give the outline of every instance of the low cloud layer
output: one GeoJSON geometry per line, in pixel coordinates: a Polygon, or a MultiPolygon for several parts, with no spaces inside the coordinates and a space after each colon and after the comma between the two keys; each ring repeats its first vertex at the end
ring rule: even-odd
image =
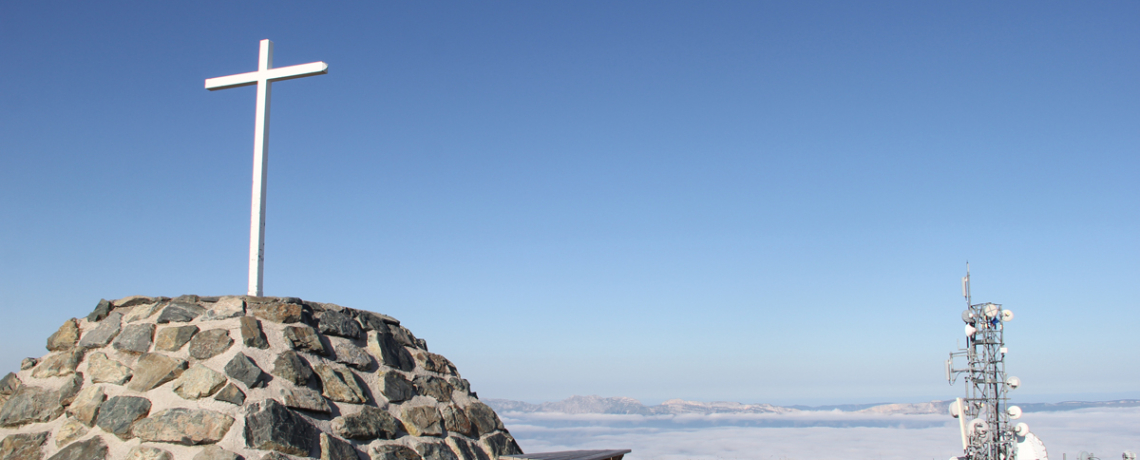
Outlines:
{"type": "MultiPolygon", "coordinates": [[[[500,414],[525,452],[589,449],[633,449],[627,460],[742,459],[796,460],[801,459],[888,460],[944,460],[961,452],[957,421],[945,415],[879,415],[832,411],[783,414],[705,415],[683,415],[667,416],[504,412],[500,414]]],[[[1044,441],[1052,460],[1062,460],[1064,453],[1072,460],[1081,451],[1091,451],[1104,460],[1117,460],[1124,450],[1140,451],[1140,408],[1121,408],[1032,413],[1021,418],[1044,441]]]]}

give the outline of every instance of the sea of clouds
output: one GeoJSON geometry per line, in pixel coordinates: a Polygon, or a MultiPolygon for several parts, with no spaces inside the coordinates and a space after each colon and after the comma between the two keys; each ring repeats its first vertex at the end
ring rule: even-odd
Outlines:
{"type": "MultiPolygon", "coordinates": [[[[530,453],[566,450],[597,449],[632,449],[626,460],[741,459],[804,460],[811,459],[876,460],[945,460],[962,452],[957,420],[945,415],[886,415],[833,411],[807,411],[779,414],[721,414],[645,415],[534,413],[505,411],[499,414],[524,451],[530,453]]],[[[1089,451],[1104,460],[1117,460],[1125,450],[1140,451],[1140,407],[1027,413],[1021,419],[1046,445],[1051,460],[1075,459],[1080,451],[1089,451]]]]}

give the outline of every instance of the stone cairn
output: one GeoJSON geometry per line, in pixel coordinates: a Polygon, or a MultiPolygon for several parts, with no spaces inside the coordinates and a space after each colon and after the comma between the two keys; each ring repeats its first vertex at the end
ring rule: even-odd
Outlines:
{"type": "Polygon", "coordinates": [[[135,296],[100,303],[85,319],[69,319],[47,340],[48,356],[23,360],[20,373],[9,373],[0,380],[0,460],[91,460],[114,459],[148,460],[291,459],[296,458],[398,460],[497,460],[499,456],[523,453],[492,409],[481,402],[448,359],[428,351],[426,343],[387,315],[298,299],[247,296],[158,298],[135,296]]]}

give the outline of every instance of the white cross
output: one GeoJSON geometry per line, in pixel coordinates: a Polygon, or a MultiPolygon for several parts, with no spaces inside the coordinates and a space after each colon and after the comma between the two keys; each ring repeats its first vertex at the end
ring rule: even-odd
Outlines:
{"type": "Polygon", "coordinates": [[[273,44],[269,39],[260,40],[259,66],[257,71],[209,79],[205,80],[205,88],[211,91],[257,84],[257,96],[255,122],[253,174],[251,213],[248,295],[261,296],[263,292],[262,288],[264,251],[265,205],[270,97],[272,82],[318,75],[327,73],[328,66],[324,61],[278,68],[273,68],[272,63],[273,44]]]}

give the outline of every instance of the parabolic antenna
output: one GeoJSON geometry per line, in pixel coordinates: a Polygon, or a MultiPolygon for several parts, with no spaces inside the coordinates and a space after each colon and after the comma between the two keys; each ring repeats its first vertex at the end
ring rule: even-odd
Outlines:
{"type": "Polygon", "coordinates": [[[989,424],[985,421],[981,419],[976,418],[971,421],[968,429],[968,433],[971,437],[976,435],[980,435],[986,433],[989,429],[989,424]]]}
{"type": "MultiPolygon", "coordinates": [[[[1020,435],[1016,447],[1016,460],[1048,460],[1048,454],[1044,445],[1041,440],[1028,430],[1026,426],[1024,435],[1020,435]]],[[[1018,424],[1019,427],[1025,424],[1018,424]]]]}
{"type": "Polygon", "coordinates": [[[966,336],[970,337],[974,337],[977,331],[977,330],[973,325],[969,324],[967,324],[964,328],[964,329],[966,336]]]}
{"type": "Polygon", "coordinates": [[[994,318],[1000,313],[1000,309],[997,305],[990,303],[985,306],[984,311],[985,315],[989,318],[994,318]]]}
{"type": "Polygon", "coordinates": [[[1021,382],[1019,378],[1015,376],[1012,376],[1008,378],[1006,382],[1008,386],[1012,389],[1016,389],[1020,386],[1021,382]]]}
{"type": "Polygon", "coordinates": [[[1007,412],[1010,418],[1015,420],[1020,418],[1022,414],[1022,409],[1018,406],[1011,406],[1007,408],[1007,412]]]}
{"type": "Polygon", "coordinates": [[[1002,311],[1001,318],[1003,322],[1007,322],[1011,321],[1014,317],[1014,315],[1012,311],[1007,309],[1002,311]]]}
{"type": "Polygon", "coordinates": [[[975,321],[974,318],[973,313],[969,310],[967,309],[962,312],[962,320],[966,323],[972,323],[975,321]]]}
{"type": "Polygon", "coordinates": [[[1122,455],[1122,459],[1125,460],[1136,460],[1136,455],[1134,452],[1130,451],[1124,451],[1122,455]]]}
{"type": "Polygon", "coordinates": [[[1019,436],[1024,436],[1029,433],[1029,428],[1026,423],[1022,422],[1017,424],[1014,429],[1015,433],[1019,436]]]}
{"type": "Polygon", "coordinates": [[[949,405],[949,414],[954,418],[958,418],[960,414],[959,407],[956,400],[955,404],[954,402],[949,405]]]}

